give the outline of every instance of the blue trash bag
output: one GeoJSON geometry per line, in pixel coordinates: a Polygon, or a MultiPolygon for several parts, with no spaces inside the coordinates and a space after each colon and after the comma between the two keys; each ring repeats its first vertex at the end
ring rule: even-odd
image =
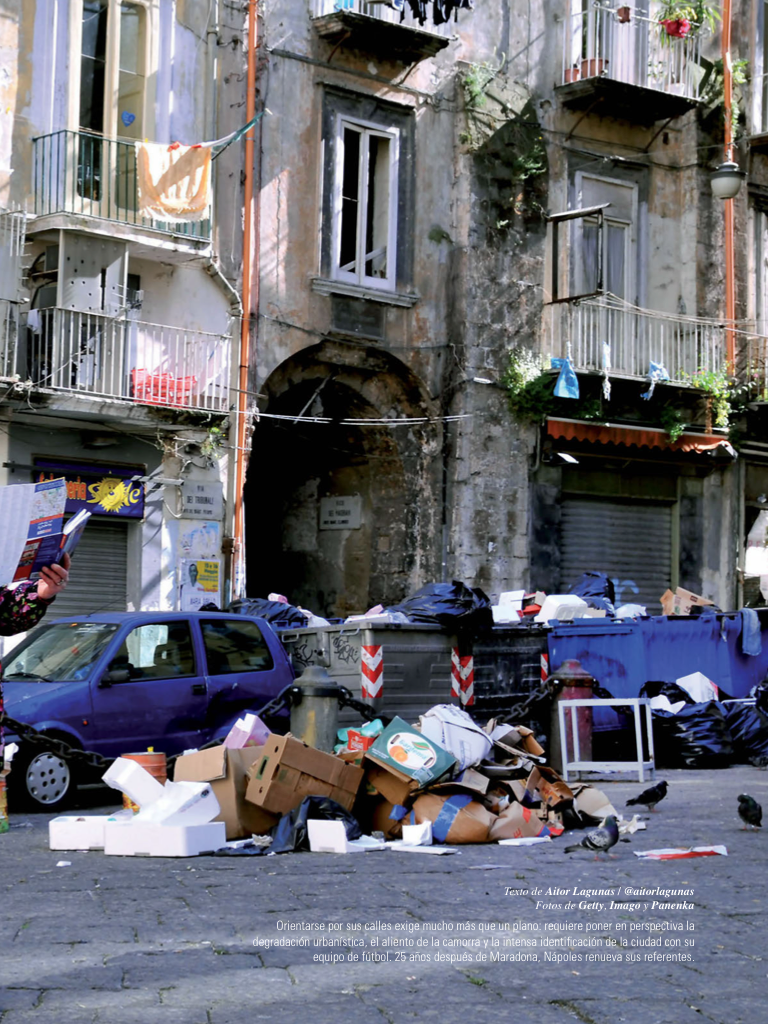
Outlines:
{"type": "Polygon", "coordinates": [[[580,395],[578,380],[573,365],[569,359],[555,358],[551,358],[551,364],[552,368],[559,369],[560,372],[555,385],[554,392],[555,397],[570,399],[579,399],[580,395]]]}
{"type": "Polygon", "coordinates": [[[615,590],[613,582],[604,573],[589,571],[584,573],[576,583],[570,588],[569,593],[580,597],[587,602],[589,607],[605,610],[609,616],[615,616],[615,590]]]}

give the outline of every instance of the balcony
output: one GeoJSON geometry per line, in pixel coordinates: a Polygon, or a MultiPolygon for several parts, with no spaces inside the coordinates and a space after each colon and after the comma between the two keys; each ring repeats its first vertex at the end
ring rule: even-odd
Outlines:
{"type": "Polygon", "coordinates": [[[0,339],[0,378],[20,380],[41,391],[134,403],[139,405],[221,413],[228,412],[231,339],[227,336],[58,308],[49,308],[30,312],[16,343],[13,331],[4,333],[0,339]]]}
{"type": "Polygon", "coordinates": [[[547,343],[544,348],[553,356],[564,357],[569,354],[576,371],[602,373],[604,364],[604,342],[610,346],[610,376],[634,379],[647,379],[651,361],[664,366],[672,383],[688,385],[691,377],[699,371],[724,369],[726,364],[726,326],[710,320],[675,316],[629,306],[608,296],[561,302],[549,305],[546,326],[547,343]]]}
{"type": "Polygon", "coordinates": [[[185,223],[166,223],[143,217],[138,211],[136,144],[68,130],[61,130],[52,134],[33,139],[34,155],[33,183],[35,216],[40,217],[56,214],[69,214],[137,227],[145,230],[178,236],[192,243],[211,242],[211,219],[185,223]]]}
{"type": "Polygon", "coordinates": [[[649,15],[635,7],[631,8],[630,21],[622,20],[627,9],[594,3],[590,7],[567,18],[563,35],[562,68],[558,93],[565,107],[590,111],[595,107],[602,113],[648,125],[683,114],[698,102],[705,72],[700,61],[700,32],[695,29],[684,38],[668,37],[655,15],[658,5],[651,2],[649,15]]]}
{"type": "Polygon", "coordinates": [[[410,9],[405,7],[405,17],[401,22],[401,11],[383,0],[368,2],[364,0],[313,0],[313,23],[319,35],[337,46],[344,44],[367,52],[410,63],[434,56],[448,46],[454,32],[451,21],[438,26],[431,24],[429,29],[420,27],[410,16],[410,9]]]}

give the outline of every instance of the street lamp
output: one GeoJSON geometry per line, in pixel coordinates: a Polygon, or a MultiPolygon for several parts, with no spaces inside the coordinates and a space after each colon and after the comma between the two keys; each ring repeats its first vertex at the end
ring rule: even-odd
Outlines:
{"type": "Polygon", "coordinates": [[[711,187],[713,195],[717,198],[723,200],[733,199],[738,193],[746,173],[739,168],[738,164],[729,159],[718,166],[711,176],[711,187]]]}

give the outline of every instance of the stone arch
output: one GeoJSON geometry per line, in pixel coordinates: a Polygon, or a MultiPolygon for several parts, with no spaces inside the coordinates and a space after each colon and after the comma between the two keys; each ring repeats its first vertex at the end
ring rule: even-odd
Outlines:
{"type": "Polygon", "coordinates": [[[326,341],[291,356],[273,371],[261,389],[263,415],[256,424],[245,490],[247,585],[249,596],[266,596],[271,590],[285,594],[291,602],[326,616],[340,617],[363,612],[375,604],[392,604],[439,571],[439,556],[441,424],[422,383],[404,364],[386,352],[334,341],[326,341]],[[321,499],[349,496],[354,528],[329,527],[320,520],[321,499]],[[406,426],[356,425],[344,421],[412,418],[434,416],[434,422],[406,426]],[[330,423],[311,422],[312,416],[332,419],[330,423]]]}

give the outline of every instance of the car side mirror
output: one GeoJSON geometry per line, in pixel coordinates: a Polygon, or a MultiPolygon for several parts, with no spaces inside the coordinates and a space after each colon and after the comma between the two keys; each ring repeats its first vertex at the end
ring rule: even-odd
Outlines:
{"type": "Polygon", "coordinates": [[[114,669],[116,670],[107,671],[98,684],[102,688],[107,688],[116,683],[124,683],[130,681],[130,671],[127,669],[114,669]]]}

